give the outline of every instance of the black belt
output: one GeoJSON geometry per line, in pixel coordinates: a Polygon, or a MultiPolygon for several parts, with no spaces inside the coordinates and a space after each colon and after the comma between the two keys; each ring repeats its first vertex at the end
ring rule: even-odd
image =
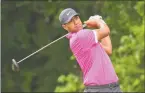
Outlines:
{"type": "Polygon", "coordinates": [[[103,85],[99,85],[91,86],[86,86],[86,88],[110,88],[119,86],[119,83],[117,82],[112,83],[103,85]]]}

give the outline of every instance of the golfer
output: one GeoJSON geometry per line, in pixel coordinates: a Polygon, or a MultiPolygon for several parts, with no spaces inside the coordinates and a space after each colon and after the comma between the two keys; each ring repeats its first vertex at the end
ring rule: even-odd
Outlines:
{"type": "Polygon", "coordinates": [[[84,92],[123,92],[120,90],[119,81],[118,83],[119,80],[116,74],[110,59],[109,56],[112,52],[112,48],[111,41],[109,35],[110,31],[108,26],[107,25],[101,18],[102,17],[98,15],[94,16],[91,16],[88,20],[84,22],[87,26],[90,29],[83,29],[83,26],[78,13],[74,10],[71,8],[66,8],[60,13],[59,17],[60,23],[61,23],[63,28],[69,32],[67,36],[67,37],[69,40],[69,42],[70,48],[74,55],[80,67],[83,74],[83,82],[85,86],[85,88],[84,92]]]}

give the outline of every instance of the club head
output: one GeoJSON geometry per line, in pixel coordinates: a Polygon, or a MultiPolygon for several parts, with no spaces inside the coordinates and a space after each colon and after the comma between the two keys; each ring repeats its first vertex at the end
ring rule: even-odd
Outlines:
{"type": "Polygon", "coordinates": [[[19,66],[17,62],[16,63],[15,59],[12,59],[12,69],[13,71],[17,71],[18,73],[19,69],[19,66]]]}

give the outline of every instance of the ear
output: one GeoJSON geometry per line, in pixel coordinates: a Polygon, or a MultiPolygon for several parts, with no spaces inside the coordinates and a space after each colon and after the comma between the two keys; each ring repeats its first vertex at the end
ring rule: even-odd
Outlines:
{"type": "Polygon", "coordinates": [[[65,30],[69,30],[68,29],[66,25],[62,25],[62,26],[65,30]]]}

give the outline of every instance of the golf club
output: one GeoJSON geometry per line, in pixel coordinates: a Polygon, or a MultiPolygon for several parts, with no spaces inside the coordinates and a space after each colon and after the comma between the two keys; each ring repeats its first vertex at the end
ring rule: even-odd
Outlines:
{"type": "MultiPolygon", "coordinates": [[[[29,55],[17,62],[15,59],[12,59],[12,70],[15,71],[19,71],[20,69],[19,70],[19,65],[18,64],[22,62],[28,58],[42,50],[47,47],[61,39],[67,36],[67,34],[66,34],[61,37],[55,40],[48,44],[36,51],[29,55]]],[[[84,23],[83,28],[86,27],[86,23],[85,25],[84,23]]]]}

